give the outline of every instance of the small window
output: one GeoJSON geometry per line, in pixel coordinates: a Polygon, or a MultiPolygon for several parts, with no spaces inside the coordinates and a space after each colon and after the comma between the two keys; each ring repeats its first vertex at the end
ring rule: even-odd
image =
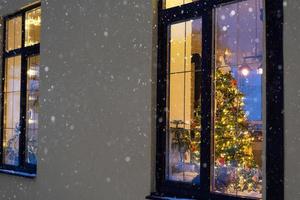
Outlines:
{"type": "Polygon", "coordinates": [[[25,45],[26,47],[40,43],[40,36],[41,18],[41,8],[37,8],[26,12],[25,25],[25,45]]]}
{"type": "Polygon", "coordinates": [[[166,9],[174,7],[179,6],[190,3],[195,1],[199,1],[197,0],[164,0],[164,8],[166,9]]]}
{"type": "Polygon", "coordinates": [[[2,136],[1,151],[1,167],[0,171],[10,173],[18,174],[26,176],[35,176],[36,172],[37,158],[37,144],[39,101],[39,88],[40,50],[40,38],[41,12],[40,3],[26,8],[14,14],[4,18],[5,28],[5,38],[4,43],[5,47],[3,69],[3,96],[2,127],[1,132],[2,136]]]}
{"type": "Polygon", "coordinates": [[[18,16],[10,19],[6,21],[6,51],[9,51],[21,48],[22,32],[22,17],[18,16]]]}

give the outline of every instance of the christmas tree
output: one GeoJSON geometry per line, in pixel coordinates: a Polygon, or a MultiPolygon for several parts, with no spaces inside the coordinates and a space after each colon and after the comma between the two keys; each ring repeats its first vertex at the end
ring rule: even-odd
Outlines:
{"type": "Polygon", "coordinates": [[[254,159],[252,151],[252,142],[253,138],[248,131],[248,126],[247,117],[243,108],[244,106],[243,98],[244,96],[239,90],[237,86],[237,82],[234,78],[230,72],[225,71],[225,72],[218,68],[215,72],[215,104],[216,104],[214,124],[215,154],[216,160],[222,164],[232,165],[240,167],[254,167],[254,159]]]}
{"type": "MultiPolygon", "coordinates": [[[[247,117],[244,110],[244,104],[243,100],[244,96],[240,91],[237,85],[237,82],[232,75],[230,70],[226,70],[220,66],[215,71],[215,105],[214,132],[215,158],[221,165],[225,164],[242,167],[253,167],[255,163],[252,151],[252,142],[253,138],[248,130],[248,124],[247,117]]],[[[200,100],[195,102],[194,109],[194,117],[192,122],[190,131],[184,130],[179,130],[179,128],[175,128],[174,132],[181,132],[178,136],[174,138],[173,143],[178,144],[191,153],[191,163],[200,163],[200,140],[201,135],[200,122],[201,119],[200,100]]],[[[180,122],[176,122],[177,126],[180,122]]]]}

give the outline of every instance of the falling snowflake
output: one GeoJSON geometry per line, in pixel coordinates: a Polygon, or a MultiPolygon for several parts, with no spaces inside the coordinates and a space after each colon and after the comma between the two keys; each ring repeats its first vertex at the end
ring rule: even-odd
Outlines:
{"type": "Polygon", "coordinates": [[[131,159],[128,155],[126,158],[125,156],[125,161],[128,162],[132,161],[131,160],[131,159]]]}
{"type": "Polygon", "coordinates": [[[233,9],[230,13],[231,18],[232,17],[236,15],[236,11],[234,10],[233,9]]]}
{"type": "Polygon", "coordinates": [[[287,5],[287,1],[284,1],[283,4],[284,7],[288,6],[287,5]]]}
{"type": "Polygon", "coordinates": [[[51,116],[51,122],[54,123],[55,123],[56,118],[54,117],[56,116],[51,116]]]}
{"type": "Polygon", "coordinates": [[[70,130],[74,130],[75,126],[74,128],[74,125],[70,125],[69,129],[70,127],[70,130]]]}

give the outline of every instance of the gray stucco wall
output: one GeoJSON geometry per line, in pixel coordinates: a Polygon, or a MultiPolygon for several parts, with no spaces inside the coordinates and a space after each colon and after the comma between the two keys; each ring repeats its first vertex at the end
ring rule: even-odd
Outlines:
{"type": "MultiPolygon", "coordinates": [[[[43,0],[42,5],[42,39],[41,56],[42,60],[41,79],[41,112],[39,138],[39,152],[38,175],[35,180],[0,174],[0,199],[37,200],[69,199],[76,200],[89,199],[141,200],[150,192],[151,184],[151,173],[155,169],[151,165],[151,158],[154,154],[150,147],[155,143],[155,138],[151,137],[151,106],[155,104],[155,96],[151,96],[151,92],[155,91],[155,85],[151,84],[151,80],[155,81],[155,68],[151,73],[151,66],[155,61],[155,52],[151,58],[156,46],[151,46],[156,39],[152,29],[152,8],[151,1],[139,0],[110,1],[90,0],[43,0]],[[47,66],[50,71],[44,71],[47,66]]],[[[299,82],[300,72],[298,61],[300,46],[299,22],[298,17],[300,2],[296,0],[288,0],[285,9],[285,45],[284,49],[285,55],[285,131],[286,156],[285,177],[286,200],[300,200],[300,181],[300,163],[300,137],[298,133],[300,129],[300,86],[299,82]]],[[[5,15],[13,12],[32,1],[24,0],[0,0],[0,16],[5,15]]]]}
{"type": "Polygon", "coordinates": [[[299,154],[300,150],[300,80],[300,62],[299,58],[300,52],[300,23],[299,19],[300,1],[296,0],[287,0],[284,4],[284,16],[285,20],[284,27],[284,52],[285,88],[285,126],[285,194],[286,200],[296,200],[300,199],[300,158],[299,154]]]}
{"type": "MultiPolygon", "coordinates": [[[[46,0],[42,2],[41,91],[41,105],[40,118],[38,175],[35,180],[0,174],[0,199],[37,200],[97,200],[101,199],[126,200],[142,200],[150,191],[150,179],[151,139],[150,135],[151,99],[152,14],[152,8],[151,1],[139,0],[106,1],[92,0],[46,0]],[[44,71],[47,66],[49,71],[44,71]]],[[[31,1],[18,0],[0,0],[0,16],[11,13],[31,1]]]]}

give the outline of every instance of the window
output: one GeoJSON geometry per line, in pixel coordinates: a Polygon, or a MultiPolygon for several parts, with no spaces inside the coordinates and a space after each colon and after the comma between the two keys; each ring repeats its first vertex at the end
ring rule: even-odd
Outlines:
{"type": "Polygon", "coordinates": [[[196,0],[164,0],[164,8],[170,8],[183,5],[194,1],[196,0]]]}
{"type": "Polygon", "coordinates": [[[36,172],[37,158],[37,143],[38,121],[39,99],[39,91],[40,41],[41,11],[40,4],[32,5],[14,14],[4,18],[4,41],[3,64],[2,101],[1,154],[1,171],[11,173],[27,176],[34,176],[36,172]]]}
{"type": "Polygon", "coordinates": [[[280,13],[283,3],[279,0],[223,0],[175,1],[161,0],[159,4],[157,91],[157,111],[156,134],[157,138],[156,157],[156,191],[147,198],[156,199],[164,197],[207,199],[263,199],[264,190],[267,199],[278,200],[283,198],[283,104],[282,17],[280,13]],[[274,40],[278,41],[275,45],[274,40]]]}

